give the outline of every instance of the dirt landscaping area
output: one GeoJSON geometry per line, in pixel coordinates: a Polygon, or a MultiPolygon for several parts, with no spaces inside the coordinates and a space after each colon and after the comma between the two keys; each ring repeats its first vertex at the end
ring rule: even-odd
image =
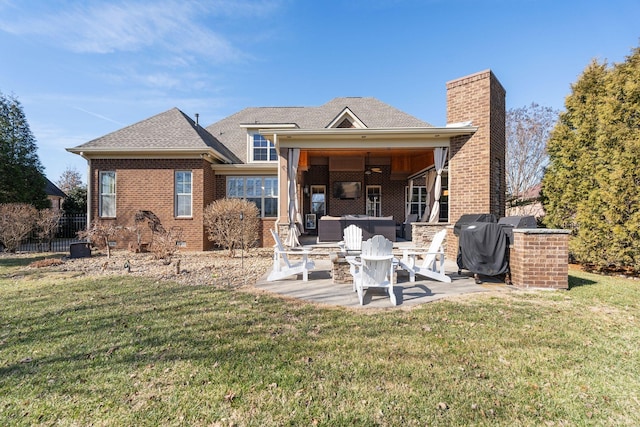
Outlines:
{"type": "Polygon", "coordinates": [[[191,252],[182,252],[172,257],[169,263],[163,260],[158,260],[148,253],[135,253],[128,251],[113,251],[108,258],[105,251],[93,251],[91,257],[71,259],[61,254],[42,254],[39,258],[30,253],[13,254],[1,253],[0,257],[9,258],[34,258],[34,262],[30,263],[28,268],[73,275],[101,276],[112,275],[128,275],[149,277],[158,280],[170,280],[187,285],[210,285],[240,287],[253,284],[271,268],[273,250],[260,248],[237,254],[232,258],[227,256],[227,251],[191,252]]]}

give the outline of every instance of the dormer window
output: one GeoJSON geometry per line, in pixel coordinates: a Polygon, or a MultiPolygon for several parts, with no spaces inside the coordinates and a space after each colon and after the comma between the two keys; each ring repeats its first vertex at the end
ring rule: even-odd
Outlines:
{"type": "Polygon", "coordinates": [[[274,162],[278,160],[278,159],[274,143],[270,141],[260,134],[259,133],[255,133],[251,136],[252,140],[252,144],[253,162],[274,162]]]}

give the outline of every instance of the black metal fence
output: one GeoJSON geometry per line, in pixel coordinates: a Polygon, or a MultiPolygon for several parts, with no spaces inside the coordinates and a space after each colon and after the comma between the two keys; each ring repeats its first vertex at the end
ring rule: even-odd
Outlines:
{"type": "Polygon", "coordinates": [[[87,216],[82,214],[80,215],[63,215],[58,223],[58,228],[54,238],[50,241],[43,241],[37,237],[35,232],[21,243],[18,251],[27,252],[68,252],[70,244],[81,241],[77,236],[77,232],[86,229],[87,223],[87,216]]]}

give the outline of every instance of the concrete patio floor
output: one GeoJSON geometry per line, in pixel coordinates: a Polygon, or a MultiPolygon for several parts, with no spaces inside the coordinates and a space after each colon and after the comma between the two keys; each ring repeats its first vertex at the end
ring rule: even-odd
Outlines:
{"type": "Polygon", "coordinates": [[[352,284],[333,284],[331,276],[331,261],[327,259],[314,259],[315,269],[309,272],[309,281],[303,282],[301,276],[292,276],[284,280],[270,282],[266,282],[266,275],[254,285],[259,289],[287,297],[324,305],[366,309],[378,308],[408,308],[445,298],[459,295],[493,291],[502,291],[507,292],[513,289],[498,278],[481,276],[482,284],[476,284],[472,274],[464,269],[459,276],[457,264],[450,260],[445,261],[445,272],[452,278],[452,283],[443,283],[416,275],[416,282],[410,283],[408,274],[402,270],[398,270],[398,279],[394,287],[398,305],[394,307],[384,290],[376,289],[367,290],[364,299],[364,305],[360,306],[357,293],[353,291],[352,284]]]}

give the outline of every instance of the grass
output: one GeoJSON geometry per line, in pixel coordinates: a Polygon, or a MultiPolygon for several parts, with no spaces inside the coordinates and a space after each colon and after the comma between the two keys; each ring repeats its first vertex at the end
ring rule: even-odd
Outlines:
{"type": "Polygon", "coordinates": [[[640,425],[640,282],[571,271],[570,291],[511,292],[497,295],[483,294],[427,304],[409,311],[394,309],[372,313],[285,301],[265,294],[203,286],[190,286],[129,277],[90,278],[25,268],[26,262],[4,257],[0,259],[0,425],[333,425],[509,425],[640,425]]]}

